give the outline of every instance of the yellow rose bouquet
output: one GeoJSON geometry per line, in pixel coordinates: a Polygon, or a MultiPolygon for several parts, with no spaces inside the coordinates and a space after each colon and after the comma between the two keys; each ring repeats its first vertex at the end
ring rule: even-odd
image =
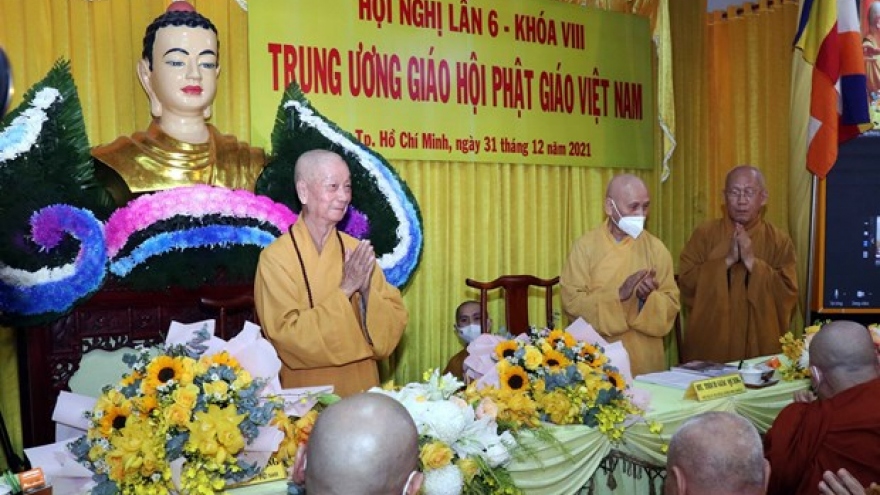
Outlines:
{"type": "Polygon", "coordinates": [[[629,418],[644,415],[627,394],[628,385],[623,375],[611,363],[600,345],[578,340],[565,330],[532,328],[528,333],[498,343],[494,349],[494,369],[469,386],[465,393],[465,400],[474,403],[489,399],[497,410],[498,423],[512,430],[537,427],[542,423],[551,423],[560,425],[581,424],[598,428],[613,441],[619,441],[629,418]]]}
{"type": "Polygon", "coordinates": [[[141,348],[123,358],[130,369],[118,384],[106,386],[91,411],[86,413],[88,432],[69,446],[74,456],[94,473],[92,494],[156,495],[174,492],[208,494],[223,491],[227,485],[243,481],[257,474],[262,467],[259,462],[249,460],[244,450],[260,437],[276,437],[270,453],[275,449],[282,433],[269,425],[283,407],[283,401],[276,397],[261,395],[267,380],[253,377],[228,350],[208,351],[212,337],[202,328],[190,342],[157,348],[141,348]]]}

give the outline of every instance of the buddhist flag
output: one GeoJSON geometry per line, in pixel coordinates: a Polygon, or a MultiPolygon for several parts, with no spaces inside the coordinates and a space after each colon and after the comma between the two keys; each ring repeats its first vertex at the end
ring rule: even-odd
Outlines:
{"type": "Polygon", "coordinates": [[[808,132],[807,169],[820,178],[824,178],[836,162],[839,144],[848,140],[871,128],[864,62],[857,10],[855,0],[803,0],[800,20],[795,45],[801,51],[805,61],[813,67],[809,125],[808,132]]]}

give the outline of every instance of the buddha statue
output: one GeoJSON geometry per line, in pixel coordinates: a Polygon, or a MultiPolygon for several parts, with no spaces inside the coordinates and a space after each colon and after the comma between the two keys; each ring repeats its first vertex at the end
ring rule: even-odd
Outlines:
{"type": "Polygon", "coordinates": [[[216,27],[185,1],[175,1],[147,27],[143,42],[142,58],[137,65],[137,75],[149,98],[153,120],[147,130],[118,138],[111,143],[93,148],[92,154],[96,162],[96,176],[105,186],[117,205],[123,205],[138,194],[196,184],[205,184],[251,190],[266,161],[264,151],[239,141],[235,136],[223,134],[205,121],[210,117],[219,73],[219,46],[216,27]]]}

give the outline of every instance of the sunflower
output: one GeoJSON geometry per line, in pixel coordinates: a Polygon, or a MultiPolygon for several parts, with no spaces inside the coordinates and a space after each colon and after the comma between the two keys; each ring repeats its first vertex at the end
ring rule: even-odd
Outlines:
{"type": "Polygon", "coordinates": [[[606,355],[600,351],[597,347],[590,344],[585,343],[580,352],[581,359],[594,368],[599,368],[608,362],[606,355]]]}
{"type": "Polygon", "coordinates": [[[554,371],[559,371],[565,368],[571,364],[571,361],[561,352],[554,350],[550,350],[544,354],[544,365],[554,371]]]}
{"type": "Polygon", "coordinates": [[[528,377],[526,372],[521,366],[512,366],[500,373],[500,381],[502,388],[515,391],[527,390],[528,384],[528,377]]]}
{"type": "Polygon", "coordinates": [[[621,391],[625,390],[626,386],[626,382],[624,378],[618,371],[612,370],[606,370],[606,375],[609,381],[613,384],[615,388],[621,391]]]}
{"type": "Polygon", "coordinates": [[[156,389],[172,380],[177,380],[179,381],[184,372],[184,367],[182,362],[170,356],[160,355],[151,361],[146,369],[146,377],[144,383],[146,390],[151,391],[156,389]]]}
{"type": "Polygon", "coordinates": [[[517,342],[513,340],[509,340],[499,343],[495,348],[495,354],[499,361],[503,360],[509,357],[512,357],[519,347],[517,342]]]}
{"type": "Polygon", "coordinates": [[[553,349],[560,349],[560,347],[573,347],[576,343],[576,341],[572,335],[562,330],[552,330],[547,338],[549,342],[553,349]]]}
{"type": "Polygon", "coordinates": [[[103,411],[103,415],[99,422],[99,427],[102,434],[109,436],[113,430],[120,431],[125,428],[128,417],[132,414],[131,404],[127,402],[121,405],[111,405],[103,411]]]}
{"type": "Polygon", "coordinates": [[[203,359],[207,360],[208,364],[219,365],[225,365],[231,368],[236,369],[240,368],[239,362],[231,355],[226,351],[224,351],[219,353],[204,357],[203,359]]]}

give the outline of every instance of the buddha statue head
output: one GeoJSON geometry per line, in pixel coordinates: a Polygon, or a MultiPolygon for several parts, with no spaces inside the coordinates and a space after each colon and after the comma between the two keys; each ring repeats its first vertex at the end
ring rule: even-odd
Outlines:
{"type": "Polygon", "coordinates": [[[211,21],[195,11],[194,7],[186,1],[175,1],[147,27],[143,42],[142,58],[137,67],[138,76],[150,100],[151,114],[166,134],[185,142],[202,143],[208,139],[205,120],[211,116],[211,107],[216,93],[219,70],[219,45],[216,28],[211,21]]]}

